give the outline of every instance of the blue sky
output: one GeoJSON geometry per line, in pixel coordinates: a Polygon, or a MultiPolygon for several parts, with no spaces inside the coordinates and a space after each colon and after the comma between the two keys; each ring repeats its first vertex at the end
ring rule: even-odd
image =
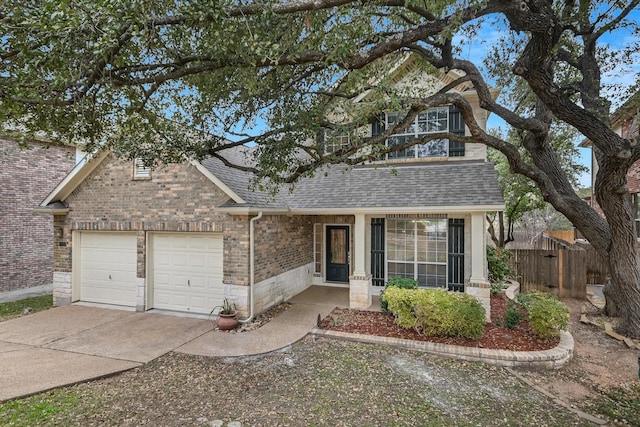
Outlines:
{"type": "MultiPolygon", "coordinates": [[[[603,83],[615,86],[608,90],[613,94],[631,86],[639,84],[638,77],[640,73],[640,52],[635,52],[632,66],[615,65],[603,75],[603,83]]],[[[501,34],[498,25],[487,25],[479,33],[477,38],[470,43],[466,43],[462,51],[462,56],[466,59],[470,60],[477,64],[481,63],[487,52],[488,47],[497,42],[501,34]]],[[[621,30],[615,33],[603,36],[602,41],[614,48],[624,48],[638,43],[638,37],[629,30],[621,30]]],[[[591,149],[579,148],[580,156],[577,160],[591,170],[591,149]]],[[[495,115],[491,115],[487,124],[488,129],[501,127],[505,129],[505,122],[495,115]]],[[[583,187],[589,187],[591,183],[590,172],[581,176],[580,183],[583,187]]],[[[636,10],[629,16],[637,22],[640,22],[640,10],[636,10]]],[[[616,100],[612,108],[614,109],[625,100],[616,100]]]]}

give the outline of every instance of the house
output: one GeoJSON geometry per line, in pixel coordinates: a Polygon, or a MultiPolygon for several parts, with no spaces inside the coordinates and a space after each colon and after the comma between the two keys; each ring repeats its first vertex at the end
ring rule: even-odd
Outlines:
{"type": "MultiPolygon", "coordinates": [[[[348,169],[335,165],[299,182],[293,191],[282,191],[275,196],[249,189],[251,176],[216,159],[165,165],[150,170],[133,161],[122,161],[106,151],[82,162],[47,196],[38,210],[52,214],[55,233],[54,266],[54,301],[56,306],[81,301],[132,307],[139,311],[154,309],[207,314],[225,298],[231,298],[243,316],[257,314],[313,285],[348,287],[351,308],[367,309],[390,276],[414,277],[422,285],[472,293],[488,305],[489,295],[485,249],[485,212],[503,209],[503,201],[492,164],[486,162],[486,146],[475,144],[454,144],[442,139],[430,145],[397,152],[377,162],[348,169]]],[[[420,114],[412,131],[399,136],[404,138],[429,129],[422,125],[431,120],[441,129],[467,133],[459,112],[453,107],[439,107],[420,114]]],[[[488,113],[478,106],[477,95],[464,84],[456,89],[474,105],[477,120],[485,125],[488,113]]],[[[223,153],[231,162],[240,162],[251,148],[241,147],[223,153]]],[[[452,76],[444,74],[436,83],[443,87],[452,76]]],[[[391,112],[384,119],[385,124],[395,119],[391,112]]],[[[376,133],[374,123],[367,131],[376,133]]],[[[405,63],[404,75],[411,75],[405,63]]]]}
{"type": "Polygon", "coordinates": [[[20,147],[18,142],[9,136],[0,137],[0,231],[0,298],[12,300],[24,295],[35,294],[50,291],[53,278],[52,264],[53,254],[53,228],[50,218],[36,214],[32,210],[56,185],[72,168],[75,163],[75,147],[55,145],[43,140],[34,140],[29,142],[28,148],[20,147]]]}
{"type": "MultiPolygon", "coordinates": [[[[624,138],[630,139],[637,137],[640,133],[639,127],[640,123],[640,92],[636,92],[619,108],[611,115],[612,130],[624,138]]],[[[636,161],[629,169],[627,173],[627,187],[629,192],[632,196],[636,210],[636,215],[635,219],[638,236],[640,239],[640,161],[636,161]]],[[[592,149],[591,158],[591,182],[592,196],[586,200],[594,209],[602,215],[604,215],[598,203],[596,196],[593,192],[595,188],[595,181],[598,170],[598,163],[592,149]]],[[[591,140],[585,139],[578,146],[585,148],[592,148],[591,140]]]]}

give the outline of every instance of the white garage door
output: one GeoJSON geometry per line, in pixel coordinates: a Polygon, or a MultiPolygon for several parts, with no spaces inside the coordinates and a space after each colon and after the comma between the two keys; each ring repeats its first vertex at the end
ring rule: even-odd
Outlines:
{"type": "Polygon", "coordinates": [[[222,281],[223,275],[223,240],[221,235],[189,233],[159,234],[152,235],[153,281],[153,304],[154,308],[196,313],[209,314],[213,307],[221,305],[224,297],[222,281]]]}
{"type": "Polygon", "coordinates": [[[136,277],[137,263],[136,235],[132,233],[82,232],[80,240],[80,297],[82,301],[112,304],[127,306],[135,306],[137,294],[136,277]]]}

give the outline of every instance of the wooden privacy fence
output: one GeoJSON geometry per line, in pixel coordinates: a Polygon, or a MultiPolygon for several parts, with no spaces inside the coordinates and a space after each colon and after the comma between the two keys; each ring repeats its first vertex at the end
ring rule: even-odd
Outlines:
{"type": "Polygon", "coordinates": [[[589,242],[577,242],[576,246],[585,250],[586,256],[586,264],[587,284],[604,284],[608,275],[609,275],[608,265],[605,259],[601,256],[600,256],[589,242]]]}
{"type": "Polygon", "coordinates": [[[586,298],[587,270],[587,251],[581,248],[573,248],[560,246],[554,249],[512,249],[509,261],[509,265],[516,280],[520,282],[521,292],[541,291],[554,293],[560,298],[568,297],[582,299],[586,298]]]}

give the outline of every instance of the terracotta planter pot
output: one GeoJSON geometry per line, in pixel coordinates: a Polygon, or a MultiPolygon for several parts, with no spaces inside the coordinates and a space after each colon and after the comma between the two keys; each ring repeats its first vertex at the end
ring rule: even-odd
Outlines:
{"type": "Polygon", "coordinates": [[[235,328],[238,324],[237,313],[231,314],[219,314],[216,321],[217,326],[221,330],[230,330],[235,328]]]}

